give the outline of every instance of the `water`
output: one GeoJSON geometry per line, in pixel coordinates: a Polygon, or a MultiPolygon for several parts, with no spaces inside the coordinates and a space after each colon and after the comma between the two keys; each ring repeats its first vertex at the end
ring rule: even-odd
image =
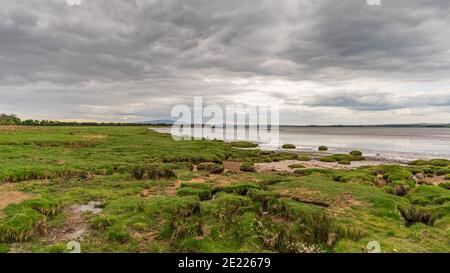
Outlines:
{"type": "MultiPolygon", "coordinates": [[[[328,147],[330,152],[339,153],[346,153],[352,150],[357,149],[363,151],[365,155],[397,160],[404,160],[442,158],[450,159],[450,128],[398,128],[376,127],[281,127],[279,133],[279,143],[260,143],[260,147],[264,149],[280,149],[282,144],[293,144],[297,146],[297,150],[304,151],[316,151],[319,146],[323,145],[328,147]]],[[[160,128],[156,131],[170,133],[170,128],[160,128]]]]}

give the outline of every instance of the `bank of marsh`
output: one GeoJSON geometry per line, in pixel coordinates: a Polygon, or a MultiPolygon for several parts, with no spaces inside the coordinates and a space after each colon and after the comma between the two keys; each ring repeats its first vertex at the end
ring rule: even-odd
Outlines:
{"type": "MultiPolygon", "coordinates": [[[[193,140],[175,141],[167,134],[161,134],[144,127],[24,127],[11,130],[7,126],[0,128],[0,196],[21,196],[4,205],[0,216],[0,251],[5,252],[64,252],[66,244],[71,238],[63,234],[76,234],[76,240],[80,240],[83,252],[362,252],[369,241],[379,241],[383,252],[450,252],[450,195],[445,178],[450,165],[443,161],[419,161],[407,166],[393,165],[369,166],[354,168],[309,168],[309,156],[299,153],[262,151],[258,149],[245,149],[220,141],[193,140]],[[289,171],[269,170],[254,172],[258,163],[283,162],[287,160],[298,161],[303,167],[289,171]],[[72,208],[94,203],[98,210],[77,212],[72,208]],[[238,164],[232,170],[226,167],[238,164]]],[[[323,154],[324,160],[341,159],[342,155],[332,156],[323,154]]],[[[359,154],[354,154],[350,159],[364,160],[359,154]]]]}

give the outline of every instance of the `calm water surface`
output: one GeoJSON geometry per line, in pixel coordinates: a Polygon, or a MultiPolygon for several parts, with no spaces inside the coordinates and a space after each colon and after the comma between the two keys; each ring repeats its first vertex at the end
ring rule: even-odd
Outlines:
{"type": "MultiPolygon", "coordinates": [[[[279,149],[281,145],[287,143],[297,145],[297,150],[308,151],[317,150],[318,146],[324,145],[328,147],[330,152],[348,152],[354,149],[361,150],[367,155],[399,160],[408,160],[421,158],[425,159],[430,158],[445,158],[450,159],[450,128],[389,128],[367,127],[280,127],[279,143],[260,143],[260,146],[265,149],[279,149]]],[[[170,128],[158,128],[157,131],[170,133],[170,128]]]]}

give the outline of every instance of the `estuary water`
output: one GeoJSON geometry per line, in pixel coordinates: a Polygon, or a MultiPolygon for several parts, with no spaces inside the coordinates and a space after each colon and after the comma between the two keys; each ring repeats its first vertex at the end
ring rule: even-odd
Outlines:
{"type": "MultiPolygon", "coordinates": [[[[277,143],[259,142],[261,148],[272,150],[281,149],[281,144],[294,144],[299,151],[317,151],[318,146],[323,145],[329,147],[329,152],[336,153],[346,153],[352,150],[357,149],[363,151],[366,156],[380,157],[381,159],[402,160],[441,158],[450,159],[450,128],[411,128],[389,127],[280,127],[279,132],[279,140],[277,143]]],[[[165,133],[171,133],[170,127],[165,128],[156,128],[157,131],[165,133]]],[[[192,135],[196,138],[202,136],[192,135]]],[[[210,138],[207,135],[202,137],[210,138]]]]}

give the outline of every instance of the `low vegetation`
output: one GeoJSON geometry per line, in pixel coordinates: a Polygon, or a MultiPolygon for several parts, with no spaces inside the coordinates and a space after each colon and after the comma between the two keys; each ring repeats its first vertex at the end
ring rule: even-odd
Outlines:
{"type": "Polygon", "coordinates": [[[241,171],[246,172],[255,172],[256,170],[253,163],[251,162],[245,162],[241,164],[240,169],[241,171]]]}
{"type": "MultiPolygon", "coordinates": [[[[387,165],[349,169],[302,168],[302,164],[290,165],[294,172],[270,171],[255,172],[255,163],[294,160],[309,161],[312,157],[289,152],[273,152],[256,149],[236,149],[248,145],[232,144],[221,141],[194,140],[174,141],[170,135],[157,133],[142,126],[95,126],[87,127],[3,126],[0,130],[0,193],[2,197],[14,192],[26,195],[26,200],[3,200],[0,210],[0,252],[66,252],[65,246],[74,234],[83,234],[82,252],[279,252],[283,253],[340,252],[364,252],[369,241],[379,240],[383,252],[450,252],[450,190],[445,178],[448,167],[443,160],[413,162],[407,166],[387,165]],[[74,209],[95,202],[97,211],[78,211],[74,209]],[[238,162],[240,170],[227,171],[229,161],[238,162]],[[418,177],[430,184],[418,183],[418,177]]],[[[322,160],[344,164],[357,160],[363,160],[362,154],[352,153],[344,155],[325,155],[322,160]]]]}
{"type": "Polygon", "coordinates": [[[281,148],[286,149],[296,149],[296,146],[292,144],[285,144],[281,146],[283,147],[281,148]]]}
{"type": "Polygon", "coordinates": [[[340,162],[341,164],[345,164],[352,161],[360,161],[365,160],[365,158],[359,155],[354,155],[348,154],[350,155],[344,154],[334,154],[332,155],[326,156],[321,158],[320,161],[327,162],[340,162]]]}
{"type": "Polygon", "coordinates": [[[353,156],[361,156],[364,154],[362,152],[357,150],[354,150],[349,153],[349,154],[353,156]]]}
{"type": "Polygon", "coordinates": [[[289,168],[294,169],[299,169],[304,168],[306,167],[300,164],[292,164],[288,166],[289,168]]]}
{"type": "Polygon", "coordinates": [[[258,144],[252,143],[253,142],[239,141],[235,141],[237,142],[232,142],[229,144],[233,147],[242,148],[253,148],[258,147],[258,144]]]}
{"type": "Polygon", "coordinates": [[[205,171],[211,174],[220,174],[224,171],[224,167],[222,164],[205,162],[206,163],[200,163],[197,167],[198,170],[201,171],[205,171]]]}
{"type": "Polygon", "coordinates": [[[321,146],[317,149],[320,151],[327,151],[328,149],[329,148],[325,146],[321,146]]]}

